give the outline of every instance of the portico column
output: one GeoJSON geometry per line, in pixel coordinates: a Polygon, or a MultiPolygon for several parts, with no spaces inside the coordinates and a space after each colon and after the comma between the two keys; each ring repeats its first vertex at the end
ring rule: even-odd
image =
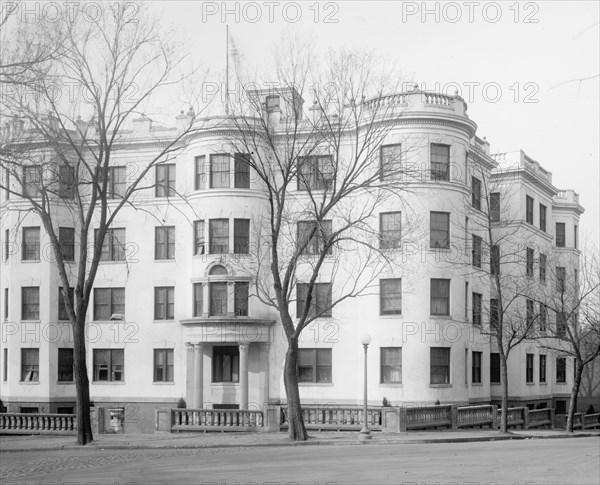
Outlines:
{"type": "Polygon", "coordinates": [[[203,406],[203,366],[204,344],[200,343],[196,343],[194,346],[194,380],[193,407],[200,410],[203,406]]]}
{"type": "Polygon", "coordinates": [[[248,356],[249,344],[239,344],[239,367],[240,375],[239,379],[240,387],[240,409],[244,410],[248,409],[248,356]]]}

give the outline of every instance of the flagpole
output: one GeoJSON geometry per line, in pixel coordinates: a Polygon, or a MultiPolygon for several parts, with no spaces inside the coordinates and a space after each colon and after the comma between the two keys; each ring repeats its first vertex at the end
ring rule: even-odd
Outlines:
{"type": "Polygon", "coordinates": [[[229,114],[229,29],[227,24],[226,26],[226,74],[225,87],[226,91],[225,96],[225,108],[226,114],[229,114]]]}

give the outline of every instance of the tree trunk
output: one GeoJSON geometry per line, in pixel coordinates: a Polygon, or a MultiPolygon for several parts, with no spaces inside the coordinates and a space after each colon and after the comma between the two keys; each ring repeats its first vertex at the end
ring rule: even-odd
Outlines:
{"type": "Polygon", "coordinates": [[[567,416],[566,431],[573,434],[574,416],[577,410],[577,398],[579,391],[583,370],[583,366],[579,364],[580,360],[577,359],[575,376],[573,386],[571,392],[569,408],[567,416]]]}
{"type": "Polygon", "coordinates": [[[291,339],[288,343],[288,348],[286,355],[284,370],[284,379],[287,402],[287,417],[289,438],[295,441],[304,441],[308,439],[308,435],[306,431],[302,414],[299,392],[297,366],[298,346],[297,340],[291,339]]]}
{"type": "Polygon", "coordinates": [[[503,352],[500,352],[501,382],[502,395],[501,400],[501,406],[502,410],[500,422],[500,433],[507,433],[508,431],[507,421],[508,411],[508,379],[507,364],[507,360],[503,352]]]}
{"type": "Polygon", "coordinates": [[[86,361],[85,317],[78,316],[78,320],[73,327],[74,349],[74,375],[76,387],[77,405],[77,441],[79,445],[85,445],[91,443],[93,440],[91,425],[89,387],[89,382],[86,361]]]}

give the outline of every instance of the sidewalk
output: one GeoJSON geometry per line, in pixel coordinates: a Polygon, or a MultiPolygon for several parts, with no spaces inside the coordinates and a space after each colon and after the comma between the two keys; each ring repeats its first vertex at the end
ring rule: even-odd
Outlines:
{"type": "MultiPolygon", "coordinates": [[[[309,432],[311,438],[304,442],[294,442],[289,440],[286,432],[262,433],[185,433],[143,434],[106,434],[96,435],[94,441],[85,449],[181,449],[274,446],[348,445],[371,444],[415,444],[490,441],[520,439],[546,439],[588,437],[600,436],[600,432],[592,430],[580,431],[570,434],[562,430],[514,430],[508,435],[502,435],[496,430],[441,430],[437,431],[412,431],[401,433],[390,433],[376,432],[372,433],[373,439],[365,442],[358,440],[358,432],[309,432]]],[[[43,436],[2,435],[0,439],[0,452],[35,451],[45,451],[67,449],[80,449],[74,436],[43,436]]]]}

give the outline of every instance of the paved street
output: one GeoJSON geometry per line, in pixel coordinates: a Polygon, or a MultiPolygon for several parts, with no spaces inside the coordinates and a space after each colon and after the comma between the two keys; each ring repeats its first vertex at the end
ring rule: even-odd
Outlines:
{"type": "Polygon", "coordinates": [[[473,483],[490,484],[597,484],[600,480],[600,439],[593,438],[505,441],[499,442],[382,445],[360,446],[330,446],[164,450],[97,450],[93,449],[37,452],[1,453],[1,483],[79,483],[138,484],[193,483],[216,484],[242,483],[355,484],[473,483]]]}

